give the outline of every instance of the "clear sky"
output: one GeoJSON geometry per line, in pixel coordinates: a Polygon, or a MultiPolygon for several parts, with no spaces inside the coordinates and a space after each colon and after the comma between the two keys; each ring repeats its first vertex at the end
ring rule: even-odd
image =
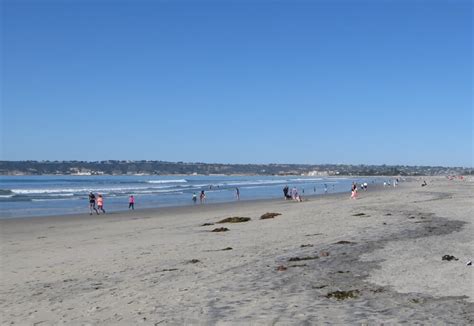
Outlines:
{"type": "Polygon", "coordinates": [[[1,141],[1,160],[69,160],[140,159],[197,162],[246,163],[326,163],[473,166],[472,27],[473,6],[471,0],[421,1],[225,1],[112,1],[64,0],[48,1],[2,0],[1,141]]]}

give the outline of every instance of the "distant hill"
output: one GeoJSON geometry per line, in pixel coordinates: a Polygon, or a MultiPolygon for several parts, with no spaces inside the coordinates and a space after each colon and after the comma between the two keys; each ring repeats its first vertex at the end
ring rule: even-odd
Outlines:
{"type": "Polygon", "coordinates": [[[324,176],[331,175],[361,175],[374,176],[381,175],[392,176],[399,175],[406,176],[429,175],[473,175],[473,168],[430,166],[349,165],[329,164],[319,165],[297,164],[229,164],[207,163],[196,163],[153,161],[108,160],[91,162],[83,161],[0,161],[0,175],[112,175],[134,175],[138,174],[153,175],[170,175],[177,174],[190,175],[194,174],[201,175],[219,174],[232,175],[300,175],[324,176]]]}

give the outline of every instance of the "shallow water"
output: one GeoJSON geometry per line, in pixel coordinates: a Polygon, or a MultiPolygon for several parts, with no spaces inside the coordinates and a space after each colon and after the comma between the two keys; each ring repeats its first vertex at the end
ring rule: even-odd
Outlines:
{"type": "Polygon", "coordinates": [[[206,194],[206,203],[228,202],[237,200],[236,188],[240,189],[240,200],[267,199],[283,197],[282,189],[286,185],[297,188],[299,194],[305,196],[350,191],[350,186],[353,181],[360,183],[365,181],[369,184],[383,183],[386,179],[372,177],[360,178],[330,177],[274,176],[1,176],[0,181],[0,218],[9,218],[33,216],[44,216],[88,212],[88,193],[102,194],[104,198],[104,208],[108,211],[119,211],[128,209],[128,197],[133,194],[135,198],[135,208],[150,208],[193,205],[192,198],[194,192],[199,198],[199,194],[203,189],[206,194]]]}

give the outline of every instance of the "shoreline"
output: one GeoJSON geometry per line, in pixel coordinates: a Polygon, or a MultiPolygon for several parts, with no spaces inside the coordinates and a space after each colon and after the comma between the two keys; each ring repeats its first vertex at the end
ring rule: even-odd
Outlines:
{"type": "MultiPolygon", "coordinates": [[[[100,218],[114,216],[114,217],[125,218],[130,214],[157,214],[161,213],[168,214],[188,212],[188,213],[196,210],[197,209],[206,209],[210,210],[215,209],[226,209],[238,205],[245,205],[284,202],[293,202],[298,205],[298,202],[291,200],[286,200],[283,198],[267,198],[263,199],[246,199],[230,201],[205,203],[203,204],[198,203],[172,206],[168,206],[148,208],[137,208],[134,210],[125,209],[98,215],[95,214],[89,215],[89,208],[86,206],[83,213],[62,214],[48,215],[30,216],[8,217],[6,218],[0,217],[0,226],[3,221],[19,220],[35,220],[62,219],[87,218],[92,219],[95,217],[100,218]]],[[[350,196],[350,192],[339,192],[329,193],[323,194],[313,194],[302,196],[305,202],[320,198],[333,198],[350,196]]],[[[371,193],[379,191],[390,191],[393,187],[388,185],[385,189],[382,185],[372,185],[367,192],[363,191],[359,191],[359,193],[371,193]]]]}
{"type": "Polygon", "coordinates": [[[381,178],[304,178],[275,178],[265,179],[257,178],[240,180],[239,178],[229,179],[186,179],[179,177],[172,179],[155,181],[148,178],[127,180],[108,178],[103,180],[99,178],[92,177],[88,179],[81,179],[77,183],[71,178],[56,181],[47,179],[25,180],[24,179],[5,181],[0,202],[4,204],[0,211],[2,219],[81,214],[88,205],[87,194],[91,191],[104,194],[106,212],[122,212],[128,210],[128,201],[127,194],[136,195],[137,201],[134,208],[150,208],[184,206],[193,206],[191,199],[192,193],[204,190],[208,193],[208,203],[222,203],[235,201],[235,188],[241,188],[241,201],[279,198],[284,184],[292,184],[297,187],[304,196],[324,195],[323,186],[324,181],[328,183],[329,193],[345,191],[349,189],[348,183],[355,181],[359,182],[370,181],[370,186],[381,182],[381,178]]]}
{"type": "Polygon", "coordinates": [[[218,323],[271,324],[360,324],[439,323],[470,324],[474,319],[474,290],[472,286],[474,268],[465,265],[465,261],[472,258],[472,205],[474,185],[470,182],[452,182],[439,178],[423,188],[416,182],[405,182],[394,188],[362,192],[358,200],[350,200],[347,193],[316,197],[302,203],[280,200],[231,203],[146,210],[133,215],[124,213],[99,216],[57,217],[1,220],[2,296],[0,323],[55,324],[85,323],[100,324],[214,324],[218,323]],[[251,217],[249,222],[202,226],[232,216],[251,217]],[[261,220],[259,216],[267,212],[282,213],[273,219],[261,220]],[[442,255],[452,255],[460,260],[442,261],[442,255]],[[229,228],[227,232],[209,232],[220,227],[229,228]]]}

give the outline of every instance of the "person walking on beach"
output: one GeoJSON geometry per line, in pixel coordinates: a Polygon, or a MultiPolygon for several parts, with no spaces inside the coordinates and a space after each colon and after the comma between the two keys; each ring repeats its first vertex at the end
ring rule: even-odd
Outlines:
{"type": "Polygon", "coordinates": [[[193,203],[196,204],[197,200],[197,196],[196,193],[193,193],[192,198],[193,203]]]}
{"type": "Polygon", "coordinates": [[[352,183],[351,192],[351,199],[356,199],[357,195],[357,186],[355,182],[352,183]]]}
{"type": "Polygon", "coordinates": [[[291,198],[291,197],[288,192],[289,192],[289,188],[287,184],[283,189],[283,191],[285,199],[287,199],[291,198]]]}
{"type": "Polygon", "coordinates": [[[236,194],[237,200],[240,200],[240,192],[238,187],[234,188],[236,189],[236,194]]]}
{"type": "Polygon", "coordinates": [[[102,211],[105,214],[106,213],[103,207],[103,198],[101,194],[99,194],[97,199],[97,203],[98,211],[102,211]]]}
{"type": "Polygon", "coordinates": [[[291,196],[293,200],[296,200],[297,195],[298,197],[298,192],[296,187],[293,187],[291,191],[291,196]]]}
{"type": "Polygon", "coordinates": [[[204,190],[202,190],[200,194],[200,203],[203,204],[205,200],[206,196],[204,190]]]}
{"type": "Polygon", "coordinates": [[[99,213],[96,208],[96,199],[95,195],[91,192],[89,194],[89,201],[90,215],[92,215],[92,211],[94,210],[97,214],[98,216],[99,214],[99,213]]]}
{"type": "Polygon", "coordinates": [[[129,200],[129,211],[130,209],[134,210],[134,207],[135,199],[133,195],[130,195],[129,200]]]}
{"type": "Polygon", "coordinates": [[[328,191],[328,189],[327,184],[324,184],[324,192],[327,193],[328,191]]]}

